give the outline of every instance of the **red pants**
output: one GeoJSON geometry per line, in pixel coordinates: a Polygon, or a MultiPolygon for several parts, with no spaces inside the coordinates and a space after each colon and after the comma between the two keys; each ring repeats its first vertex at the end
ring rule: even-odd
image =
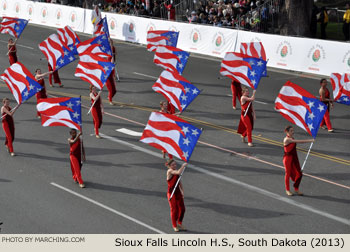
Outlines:
{"type": "Polygon", "coordinates": [[[245,116],[245,118],[242,114],[241,117],[242,122],[244,125],[246,129],[242,135],[244,137],[248,136],[248,143],[252,143],[252,127],[250,119],[248,115],[245,116]]]}
{"type": "Polygon", "coordinates": [[[167,193],[167,195],[170,207],[170,214],[173,227],[177,227],[177,223],[181,225],[183,220],[185,211],[185,207],[182,195],[180,194],[174,194],[171,200],[169,200],[171,193],[167,193]]]}
{"type": "Polygon", "coordinates": [[[72,171],[73,179],[74,181],[78,181],[79,184],[83,184],[84,183],[82,179],[80,169],[81,169],[81,165],[78,159],[78,158],[73,155],[70,155],[71,171],[72,171]]]}
{"type": "Polygon", "coordinates": [[[293,188],[297,191],[301,182],[302,177],[302,173],[300,169],[299,161],[294,158],[291,156],[287,156],[283,158],[283,162],[285,169],[285,187],[287,191],[290,191],[290,180],[291,178],[294,182],[293,188]]]}
{"type": "Polygon", "coordinates": [[[232,106],[235,107],[236,107],[236,96],[240,102],[241,99],[241,92],[242,94],[241,86],[237,86],[233,84],[231,84],[232,98],[232,106]]]}
{"type": "Polygon", "coordinates": [[[17,56],[13,56],[9,55],[9,61],[10,65],[11,65],[17,62],[17,56]]]}
{"type": "Polygon", "coordinates": [[[320,125],[320,127],[321,127],[326,124],[326,125],[329,131],[330,129],[331,131],[332,127],[329,115],[329,111],[327,110],[325,113],[324,117],[320,125]]]}
{"type": "Polygon", "coordinates": [[[3,127],[6,137],[5,144],[8,148],[10,153],[14,152],[13,147],[13,138],[11,130],[9,126],[8,125],[8,124],[3,123],[3,127]]]}

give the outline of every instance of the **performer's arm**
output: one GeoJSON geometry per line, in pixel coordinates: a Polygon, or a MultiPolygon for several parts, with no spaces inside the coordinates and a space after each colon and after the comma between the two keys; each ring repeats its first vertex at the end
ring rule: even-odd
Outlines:
{"type": "Polygon", "coordinates": [[[21,104],[17,105],[12,111],[10,111],[5,107],[3,106],[1,109],[1,114],[4,113],[6,113],[8,115],[13,116],[13,115],[19,107],[20,105],[21,104]]]}
{"type": "Polygon", "coordinates": [[[38,79],[40,79],[48,75],[53,73],[53,71],[51,71],[44,73],[40,74],[36,74],[35,78],[38,79]]]}
{"type": "Polygon", "coordinates": [[[79,138],[82,134],[80,131],[75,138],[76,139],[70,139],[69,137],[68,142],[71,144],[73,144],[77,142],[79,138]]]}

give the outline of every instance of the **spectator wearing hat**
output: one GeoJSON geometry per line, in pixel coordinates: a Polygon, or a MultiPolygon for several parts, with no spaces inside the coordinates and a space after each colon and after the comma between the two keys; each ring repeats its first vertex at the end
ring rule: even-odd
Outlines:
{"type": "Polygon", "coordinates": [[[95,33],[97,28],[97,24],[99,23],[102,18],[101,14],[101,10],[98,8],[101,7],[101,3],[100,2],[97,6],[96,4],[91,14],[91,21],[93,25],[93,33],[95,33]]]}

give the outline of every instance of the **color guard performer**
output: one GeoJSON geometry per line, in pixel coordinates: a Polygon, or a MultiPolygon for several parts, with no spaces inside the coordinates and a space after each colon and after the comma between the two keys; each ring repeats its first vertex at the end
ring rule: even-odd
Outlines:
{"type": "Polygon", "coordinates": [[[54,87],[52,81],[52,76],[53,78],[54,83],[58,84],[60,88],[64,86],[64,85],[61,84],[61,82],[58,72],[58,70],[54,71],[53,70],[53,69],[50,64],[49,62],[48,64],[48,68],[49,72],[54,72],[51,74],[49,74],[49,83],[51,87],[54,87]]]}
{"type": "MultiPolygon", "coordinates": [[[[45,84],[44,77],[50,74],[52,74],[52,71],[48,72],[42,74],[40,69],[36,69],[35,74],[35,78],[37,81],[43,88],[42,90],[36,93],[37,102],[37,104],[39,99],[43,99],[47,98],[47,96],[45,84]]],[[[37,118],[41,118],[41,116],[39,112],[37,110],[37,118]]]]}
{"type": "Polygon", "coordinates": [[[321,87],[319,91],[320,99],[327,107],[327,111],[326,111],[323,119],[320,125],[320,126],[322,129],[326,129],[327,128],[323,125],[326,125],[328,129],[328,132],[334,132],[334,130],[332,127],[332,126],[329,115],[330,107],[333,108],[333,100],[330,99],[330,93],[327,87],[327,80],[325,79],[321,79],[320,83],[321,87]]]}
{"type": "Polygon", "coordinates": [[[302,196],[303,194],[299,191],[299,187],[302,177],[302,173],[299,162],[296,147],[296,143],[309,143],[314,142],[314,139],[300,140],[295,140],[293,136],[294,136],[294,130],[292,126],[288,126],[285,128],[286,136],[283,141],[284,147],[284,153],[283,162],[285,169],[285,183],[286,193],[288,196],[292,196],[294,194],[290,191],[290,187],[289,178],[294,182],[293,186],[296,194],[302,196]]]}
{"type": "Polygon", "coordinates": [[[17,62],[18,61],[16,51],[17,53],[16,46],[17,39],[16,38],[14,42],[12,38],[11,37],[8,41],[8,52],[7,54],[9,58],[9,61],[10,65],[11,65],[17,62]]]}
{"type": "Polygon", "coordinates": [[[90,85],[90,92],[91,104],[94,104],[91,110],[91,112],[93,119],[94,127],[96,138],[101,138],[99,134],[99,128],[101,127],[102,123],[102,114],[104,113],[103,109],[103,105],[101,101],[100,93],[97,93],[96,87],[92,85],[90,85]]]}
{"type": "MultiPolygon", "coordinates": [[[[164,100],[160,102],[160,112],[164,113],[171,114],[169,110],[169,102],[164,100]]],[[[170,154],[163,150],[162,151],[163,158],[166,158],[166,154],[168,154],[169,159],[172,159],[173,157],[174,156],[170,154]]],[[[174,106],[174,110],[175,112],[175,108],[174,106]]]]}
{"type": "Polygon", "coordinates": [[[184,216],[185,212],[184,197],[184,192],[181,180],[176,188],[172,198],[170,199],[172,193],[178,179],[181,174],[186,167],[187,163],[183,164],[180,169],[176,170],[176,163],[172,158],[166,163],[167,169],[168,167],[167,174],[167,182],[168,186],[167,195],[170,207],[170,214],[173,228],[175,232],[179,232],[179,230],[187,230],[183,227],[182,223],[184,216]]]}
{"type": "Polygon", "coordinates": [[[11,156],[15,156],[15,154],[13,148],[13,143],[15,136],[15,129],[14,124],[13,115],[19,107],[21,105],[16,106],[11,112],[10,101],[8,98],[4,98],[3,101],[3,106],[1,107],[2,123],[3,129],[5,133],[6,137],[5,144],[6,145],[11,156]]]}
{"type": "Polygon", "coordinates": [[[76,129],[71,129],[70,132],[71,138],[68,138],[68,142],[70,146],[70,160],[71,168],[73,179],[76,183],[79,183],[80,188],[85,188],[85,185],[82,179],[81,175],[82,159],[82,154],[83,156],[83,161],[85,161],[85,154],[84,147],[81,146],[81,142],[80,137],[83,134],[80,131],[78,135],[76,129]]]}
{"type": "MultiPolygon", "coordinates": [[[[115,73],[115,67],[110,74],[106,82],[106,86],[108,90],[108,98],[110,105],[115,105],[115,104],[112,99],[116,93],[117,92],[116,88],[115,73]]],[[[115,61],[115,46],[114,48],[112,39],[109,38],[110,45],[112,50],[112,54],[109,59],[111,63],[114,63],[115,61]]]]}
{"type": "Polygon", "coordinates": [[[231,84],[232,98],[232,106],[235,111],[236,109],[236,96],[238,99],[240,103],[242,92],[241,84],[239,82],[232,80],[231,84]]]}
{"type": "Polygon", "coordinates": [[[256,117],[252,102],[254,101],[255,97],[256,90],[253,90],[253,92],[252,97],[249,97],[249,92],[248,88],[244,87],[242,88],[241,105],[241,116],[238,128],[237,133],[240,133],[242,138],[242,142],[246,142],[245,138],[247,135],[248,139],[248,146],[252,147],[253,146],[252,139],[252,132],[254,124],[254,119],[255,121],[256,117]]]}

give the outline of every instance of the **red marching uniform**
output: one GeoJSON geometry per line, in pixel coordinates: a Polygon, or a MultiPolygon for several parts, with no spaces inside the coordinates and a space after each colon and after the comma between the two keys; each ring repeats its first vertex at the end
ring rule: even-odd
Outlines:
{"type": "MultiPolygon", "coordinates": [[[[112,99],[116,93],[117,92],[116,88],[115,77],[114,79],[115,74],[115,70],[114,67],[108,78],[106,82],[106,86],[108,90],[108,98],[109,102],[112,102],[112,99]]],[[[111,60],[113,56],[113,63],[115,59],[114,54],[115,56],[115,48],[116,47],[112,46],[112,57],[109,58],[109,60],[111,60]]]]}
{"type": "MultiPolygon", "coordinates": [[[[52,82],[52,78],[53,76],[54,83],[59,84],[59,86],[61,86],[61,82],[60,78],[58,74],[58,71],[57,70],[55,71],[51,74],[49,74],[49,80],[50,86],[53,86],[52,82]]],[[[48,70],[49,72],[53,71],[53,68],[51,66],[49,62],[48,65],[48,70]]]]}
{"type": "MultiPolygon", "coordinates": [[[[10,153],[13,153],[13,143],[15,136],[15,130],[13,117],[9,115],[4,112],[2,115],[3,116],[2,123],[3,129],[5,133],[6,137],[5,144],[7,146],[10,153]]],[[[11,111],[11,108],[9,107],[6,108],[8,109],[6,110],[11,111]]]]}
{"type": "MultiPolygon", "coordinates": [[[[37,102],[38,104],[39,99],[43,99],[47,98],[45,84],[45,82],[43,78],[39,80],[36,81],[44,88],[42,90],[36,93],[37,102]]],[[[40,116],[40,114],[37,110],[37,116],[40,116]]]]}
{"type": "MultiPolygon", "coordinates": [[[[322,96],[320,99],[326,106],[327,104],[327,110],[324,115],[324,117],[320,125],[320,127],[321,127],[326,124],[326,125],[328,129],[328,130],[332,130],[332,126],[329,115],[330,107],[330,102],[326,101],[322,101],[322,96]]],[[[329,90],[325,87],[325,97],[326,99],[330,99],[330,94],[329,90]]]]}
{"type": "MultiPolygon", "coordinates": [[[[79,182],[77,183],[82,184],[84,183],[81,176],[81,166],[82,168],[81,159],[81,142],[79,137],[75,143],[70,143],[70,161],[73,180],[79,182]]],[[[73,137],[72,140],[74,140],[73,137]]]]}
{"type": "Polygon", "coordinates": [[[17,62],[18,61],[17,58],[16,51],[16,47],[17,46],[13,45],[9,47],[9,54],[8,52],[9,61],[10,65],[11,65],[17,62]]]}
{"type": "MultiPolygon", "coordinates": [[[[101,98],[99,97],[96,101],[93,107],[92,108],[91,113],[93,118],[95,133],[97,135],[99,135],[99,128],[101,127],[102,123],[102,115],[101,102],[101,98]]],[[[92,98],[91,101],[92,105],[94,102],[94,101],[92,98]]]]}
{"type": "Polygon", "coordinates": [[[239,82],[233,81],[231,83],[232,99],[232,106],[235,107],[236,107],[236,96],[240,102],[241,99],[241,97],[242,91],[241,84],[239,82]]]}
{"type": "Polygon", "coordinates": [[[293,187],[297,192],[302,178],[302,173],[299,162],[298,155],[297,157],[296,143],[289,143],[288,145],[284,146],[284,153],[283,162],[285,169],[285,186],[287,191],[290,191],[289,179],[291,179],[294,183],[293,187]]]}
{"type": "Polygon", "coordinates": [[[170,198],[171,194],[179,177],[179,175],[173,175],[168,181],[167,179],[168,186],[167,197],[169,202],[170,208],[170,214],[173,227],[177,227],[177,223],[181,225],[184,217],[185,211],[185,207],[184,203],[183,196],[178,185],[170,201],[170,198]]]}
{"type": "Polygon", "coordinates": [[[241,116],[238,128],[237,133],[241,134],[244,137],[248,136],[248,143],[252,143],[252,132],[254,124],[253,111],[252,102],[246,102],[245,104],[241,104],[241,116]],[[247,116],[244,116],[247,108],[249,107],[248,111],[246,115],[247,116]],[[251,104],[250,106],[248,105],[251,104]]]}

